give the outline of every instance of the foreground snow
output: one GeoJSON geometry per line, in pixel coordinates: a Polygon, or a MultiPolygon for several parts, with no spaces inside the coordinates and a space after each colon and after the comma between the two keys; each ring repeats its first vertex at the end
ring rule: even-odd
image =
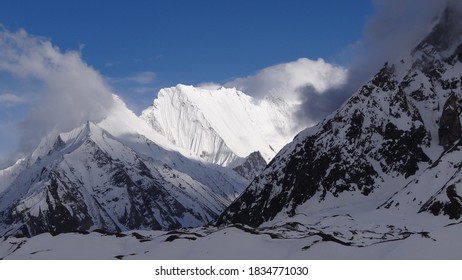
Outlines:
{"type": "Polygon", "coordinates": [[[293,218],[285,223],[256,229],[240,225],[234,225],[222,228],[208,227],[170,231],[131,231],[120,234],[107,234],[103,232],[79,233],[68,233],[55,236],[46,233],[30,238],[18,238],[14,237],[4,238],[0,241],[0,259],[7,259],[462,259],[462,244],[460,240],[461,224],[446,224],[426,214],[410,219],[398,217],[394,211],[378,210],[374,213],[353,215],[337,215],[335,211],[313,219],[301,216],[293,218]],[[389,224],[393,220],[395,224],[389,224]]]}

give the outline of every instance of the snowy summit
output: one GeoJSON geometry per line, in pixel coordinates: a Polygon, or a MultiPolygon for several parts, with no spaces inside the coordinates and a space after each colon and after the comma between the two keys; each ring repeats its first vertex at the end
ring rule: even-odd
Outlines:
{"type": "Polygon", "coordinates": [[[158,132],[163,135],[175,145],[189,150],[206,161],[224,166],[234,166],[241,160],[257,150],[268,163],[282,147],[292,139],[295,134],[294,106],[279,98],[273,98],[269,97],[259,100],[233,88],[207,89],[181,85],[175,87],[163,89],[159,92],[152,106],[142,112],[141,118],[147,122],[158,132]]]}

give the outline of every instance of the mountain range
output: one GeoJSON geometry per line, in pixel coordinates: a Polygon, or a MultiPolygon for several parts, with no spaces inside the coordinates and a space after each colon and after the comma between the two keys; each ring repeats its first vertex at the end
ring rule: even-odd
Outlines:
{"type": "Polygon", "coordinates": [[[105,119],[98,123],[88,122],[69,132],[53,133],[47,136],[29,156],[22,158],[14,165],[0,172],[0,231],[2,235],[21,235],[32,236],[45,232],[56,234],[64,232],[98,230],[117,232],[135,229],[167,230],[185,227],[197,227],[211,222],[241,193],[248,182],[260,173],[279,148],[289,139],[291,112],[285,102],[275,98],[255,99],[235,89],[203,89],[190,86],[179,85],[173,88],[161,90],[153,105],[145,110],[140,117],[131,112],[120,98],[113,96],[115,104],[105,119]]]}
{"type": "Polygon", "coordinates": [[[133,114],[120,99],[114,96],[116,104],[107,118],[99,123],[88,122],[70,132],[53,134],[43,140],[31,155],[18,161],[15,165],[1,172],[0,199],[1,227],[2,235],[20,234],[30,236],[46,232],[56,233],[99,229],[111,232],[117,232],[132,229],[168,229],[199,226],[211,221],[245,188],[246,180],[230,169],[200,161],[192,156],[189,151],[179,148],[157,133],[145,122],[133,114]]]}
{"type": "MultiPolygon", "coordinates": [[[[238,90],[222,88],[207,89],[181,85],[161,90],[151,106],[136,116],[114,95],[116,105],[105,119],[98,123],[89,122],[69,132],[53,133],[43,141],[34,152],[0,173],[0,234],[9,237],[0,242],[2,256],[29,256],[42,251],[44,257],[53,257],[60,247],[73,247],[63,241],[57,245],[42,246],[40,240],[54,238],[49,235],[66,233],[64,239],[78,242],[80,234],[112,244],[132,243],[134,252],[113,256],[119,258],[159,258],[156,247],[186,251],[179,258],[224,256],[226,251],[212,249],[227,242],[231,245],[223,249],[233,252],[229,256],[243,258],[249,253],[256,258],[268,258],[272,251],[275,258],[339,258],[381,258],[460,258],[459,236],[462,212],[462,128],[460,117],[462,102],[462,27],[458,22],[460,11],[449,6],[437,20],[428,35],[398,60],[388,62],[338,109],[318,124],[299,132],[292,141],[295,105],[274,97],[255,99],[238,90]],[[29,239],[24,237],[43,234],[29,239]]],[[[116,252],[95,252],[105,258],[116,252]]]]}

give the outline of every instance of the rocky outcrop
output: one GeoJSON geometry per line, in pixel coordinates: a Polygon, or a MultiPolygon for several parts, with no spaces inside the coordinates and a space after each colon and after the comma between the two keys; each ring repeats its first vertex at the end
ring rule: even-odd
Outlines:
{"type": "Polygon", "coordinates": [[[457,192],[455,184],[450,186],[446,188],[446,195],[449,201],[446,202],[436,201],[427,206],[427,209],[423,209],[435,215],[438,215],[442,213],[449,216],[452,219],[459,219],[462,215],[462,198],[457,192]]]}
{"type": "Polygon", "coordinates": [[[441,117],[439,121],[439,128],[438,133],[439,139],[439,143],[446,150],[453,146],[456,141],[462,140],[462,128],[459,115],[458,104],[456,95],[452,93],[449,97],[445,103],[443,108],[441,117]]]}
{"type": "Polygon", "coordinates": [[[257,151],[252,153],[243,160],[245,161],[232,169],[241,176],[245,178],[250,181],[252,180],[261,173],[267,164],[267,163],[264,159],[260,153],[260,152],[257,151]]]}

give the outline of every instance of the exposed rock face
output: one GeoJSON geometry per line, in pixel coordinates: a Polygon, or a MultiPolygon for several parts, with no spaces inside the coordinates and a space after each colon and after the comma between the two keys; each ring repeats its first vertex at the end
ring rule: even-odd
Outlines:
{"type": "Polygon", "coordinates": [[[457,98],[455,94],[451,94],[445,103],[443,109],[441,117],[439,123],[439,128],[438,132],[439,136],[439,142],[444,148],[446,150],[452,146],[453,146],[456,141],[462,139],[462,129],[460,121],[458,106],[457,98]]]}

